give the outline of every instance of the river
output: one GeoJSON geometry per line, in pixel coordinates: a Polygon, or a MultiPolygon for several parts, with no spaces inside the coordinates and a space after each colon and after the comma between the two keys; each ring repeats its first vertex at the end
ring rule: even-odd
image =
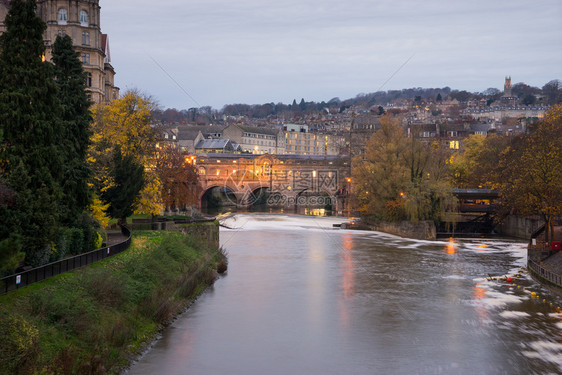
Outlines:
{"type": "Polygon", "coordinates": [[[562,374],[562,314],[556,313],[556,307],[561,306],[562,300],[537,284],[525,272],[512,284],[495,280],[487,280],[487,276],[516,275],[526,263],[525,243],[506,240],[417,241],[374,232],[334,229],[332,225],[345,219],[261,214],[241,214],[228,219],[226,224],[233,229],[221,229],[221,244],[229,253],[229,270],[178,319],[163,334],[153,346],[127,373],[132,375],[155,374],[170,375],[227,374],[231,375],[382,374],[562,374]]]}

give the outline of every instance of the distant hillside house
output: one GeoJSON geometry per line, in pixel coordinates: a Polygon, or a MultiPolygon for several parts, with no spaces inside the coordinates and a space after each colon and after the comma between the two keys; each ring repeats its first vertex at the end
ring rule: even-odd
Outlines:
{"type": "MultiPolygon", "coordinates": [[[[110,102],[119,96],[119,89],[114,83],[115,71],[111,64],[108,34],[102,34],[100,26],[100,11],[99,0],[37,0],[37,13],[48,26],[44,36],[46,48],[46,60],[50,61],[52,56],[52,47],[58,35],[69,35],[73,41],[74,48],[80,55],[87,77],[85,82],[89,92],[90,99],[95,103],[110,102]]],[[[9,0],[0,0],[0,35],[7,30],[4,21],[9,9],[9,0]]]]}

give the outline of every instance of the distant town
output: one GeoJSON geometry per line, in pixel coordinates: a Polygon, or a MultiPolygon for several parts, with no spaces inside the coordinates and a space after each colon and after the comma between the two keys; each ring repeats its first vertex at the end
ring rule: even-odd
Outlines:
{"type": "Polygon", "coordinates": [[[260,105],[233,104],[216,111],[210,107],[193,108],[186,110],[168,109],[155,111],[153,121],[162,128],[165,140],[175,143],[186,153],[231,153],[315,155],[355,155],[363,153],[366,140],[380,127],[379,118],[386,113],[400,116],[407,135],[417,138],[444,142],[452,149],[462,149],[464,139],[473,134],[487,135],[493,133],[509,136],[526,132],[529,126],[542,119],[549,108],[562,100],[559,80],[552,80],[539,89],[523,83],[512,84],[512,79],[508,75],[505,79],[503,92],[494,88],[490,88],[481,93],[453,90],[449,87],[428,89],[418,88],[363,94],[348,100],[332,99],[327,102],[307,102],[303,99],[288,105],[271,103],[260,105]]]}

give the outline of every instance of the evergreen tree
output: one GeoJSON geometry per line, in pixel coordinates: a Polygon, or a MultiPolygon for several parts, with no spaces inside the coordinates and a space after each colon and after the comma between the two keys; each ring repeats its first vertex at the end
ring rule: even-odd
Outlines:
{"type": "Polygon", "coordinates": [[[91,204],[91,193],[87,183],[91,174],[86,161],[91,132],[90,125],[92,118],[89,108],[91,104],[88,98],[85,85],[86,75],[82,67],[78,52],[74,51],[71,38],[67,36],[62,37],[58,36],[54,44],[52,61],[55,67],[55,74],[60,93],[60,99],[62,107],[62,112],[64,144],[63,150],[64,163],[63,198],[60,205],[62,224],[69,225],[75,224],[78,216],[91,204]]]}
{"type": "Polygon", "coordinates": [[[26,263],[36,266],[48,260],[51,244],[55,238],[58,226],[58,212],[57,207],[60,197],[60,186],[63,176],[61,153],[58,146],[61,142],[62,129],[60,118],[60,105],[52,65],[44,60],[45,49],[43,39],[46,24],[36,15],[36,0],[14,0],[10,2],[11,8],[5,20],[6,32],[0,36],[0,130],[3,134],[3,140],[0,146],[0,172],[7,187],[13,191],[15,204],[5,207],[8,215],[0,217],[0,226],[4,229],[0,241],[6,240],[6,232],[13,236],[18,235],[21,239],[22,247],[26,254],[26,263]]]}
{"type": "Polygon", "coordinates": [[[112,186],[102,192],[102,198],[105,203],[109,205],[107,212],[112,218],[117,218],[121,223],[126,223],[126,218],[134,212],[137,197],[145,184],[144,173],[144,167],[136,161],[133,155],[123,155],[119,147],[114,150],[110,172],[110,176],[112,181],[112,186]]]}

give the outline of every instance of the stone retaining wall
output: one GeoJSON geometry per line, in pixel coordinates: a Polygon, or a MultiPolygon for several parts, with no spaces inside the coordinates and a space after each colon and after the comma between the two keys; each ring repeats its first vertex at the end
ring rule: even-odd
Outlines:
{"type": "Polygon", "coordinates": [[[407,221],[397,222],[398,223],[390,222],[379,222],[375,224],[365,225],[364,224],[354,225],[349,223],[345,223],[340,226],[344,229],[371,230],[382,232],[407,238],[426,240],[436,240],[436,228],[433,221],[421,221],[416,223],[407,221]]]}
{"type": "Polygon", "coordinates": [[[501,234],[522,239],[529,240],[534,232],[538,230],[543,224],[539,217],[523,217],[515,216],[511,215],[506,218],[502,224],[497,227],[497,228],[501,234]]]}

